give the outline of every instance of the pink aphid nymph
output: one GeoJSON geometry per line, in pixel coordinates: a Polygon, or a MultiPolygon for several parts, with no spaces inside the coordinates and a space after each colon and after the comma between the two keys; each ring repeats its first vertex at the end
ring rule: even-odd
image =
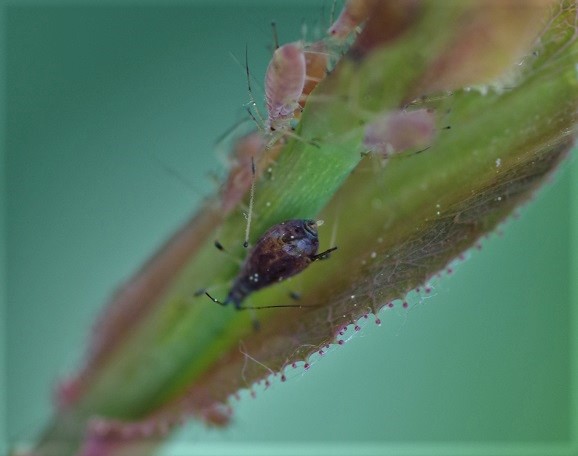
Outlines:
{"type": "Polygon", "coordinates": [[[276,49],[266,72],[265,81],[265,92],[267,113],[266,130],[272,132],[289,130],[294,116],[294,112],[299,106],[299,100],[302,94],[306,80],[306,60],[302,44],[297,42],[283,45],[276,49]]]}

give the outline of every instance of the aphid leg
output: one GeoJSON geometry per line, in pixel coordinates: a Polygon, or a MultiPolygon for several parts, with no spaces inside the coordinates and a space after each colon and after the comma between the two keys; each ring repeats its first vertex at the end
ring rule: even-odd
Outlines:
{"type": "Polygon", "coordinates": [[[324,260],[328,258],[329,258],[329,254],[334,251],[337,250],[338,247],[337,246],[326,250],[327,251],[322,252],[311,257],[311,261],[324,260]]]}
{"type": "Polygon", "coordinates": [[[227,252],[223,245],[217,240],[214,241],[214,246],[220,251],[227,252]]]}
{"type": "MultiPolygon", "coordinates": [[[[231,167],[231,151],[237,144],[230,145],[231,138],[236,138],[240,136],[247,136],[246,132],[248,123],[247,119],[243,118],[235,123],[224,131],[214,142],[213,148],[219,161],[224,167],[231,167]]],[[[246,109],[249,109],[248,105],[246,109]]]]}
{"type": "Polygon", "coordinates": [[[258,118],[255,116],[249,107],[247,107],[247,111],[252,120],[254,121],[257,126],[260,132],[264,131],[265,127],[264,122],[260,115],[260,113],[258,118]]]}
{"type": "Polygon", "coordinates": [[[254,159],[255,158],[251,157],[251,166],[252,178],[250,190],[250,196],[248,213],[247,218],[247,222],[245,234],[245,239],[243,245],[247,249],[249,245],[249,240],[250,226],[252,218],[253,205],[254,201],[254,194],[256,174],[254,159]]]}
{"type": "Polygon", "coordinates": [[[298,293],[294,291],[290,291],[289,293],[289,297],[294,300],[297,301],[299,301],[301,299],[301,295],[298,293]]]}
{"type": "Polygon", "coordinates": [[[155,161],[157,165],[161,167],[165,173],[174,178],[181,184],[185,187],[193,192],[202,198],[205,197],[204,192],[194,184],[195,183],[178,170],[167,164],[155,155],[149,155],[150,159],[155,161]]]}
{"type": "Polygon", "coordinates": [[[208,292],[204,291],[204,294],[215,303],[216,303],[222,306],[226,306],[228,303],[228,301],[226,300],[223,302],[220,301],[209,294],[208,292]]]}
{"type": "Polygon", "coordinates": [[[222,252],[238,264],[242,264],[242,260],[238,258],[237,258],[227,250],[225,248],[218,240],[215,240],[214,243],[215,248],[221,252],[222,252]]]}
{"type": "Polygon", "coordinates": [[[256,332],[260,331],[261,325],[259,321],[256,317],[254,313],[254,311],[251,315],[253,330],[256,332]]]}
{"type": "Polygon", "coordinates": [[[277,22],[273,21],[271,23],[273,38],[274,46],[274,50],[277,50],[279,47],[278,33],[277,32],[276,23],[277,22]]]}
{"type": "MultiPolygon", "coordinates": [[[[256,116],[259,120],[258,125],[265,125],[265,121],[259,112],[257,104],[253,96],[251,85],[251,79],[249,70],[248,59],[248,48],[246,44],[245,51],[245,66],[247,82],[248,92],[249,97],[250,101],[250,105],[252,108],[251,115],[254,110],[256,116]]],[[[251,116],[255,119],[253,115],[251,116]]]]}
{"type": "Polygon", "coordinates": [[[277,142],[286,137],[290,137],[309,145],[314,146],[312,147],[320,148],[320,144],[313,140],[307,140],[303,138],[295,133],[289,128],[285,129],[279,130],[272,132],[271,138],[265,147],[265,151],[270,150],[277,142]]]}
{"type": "Polygon", "coordinates": [[[194,292],[193,295],[194,297],[198,297],[206,293],[206,289],[205,288],[201,288],[194,292]]]}

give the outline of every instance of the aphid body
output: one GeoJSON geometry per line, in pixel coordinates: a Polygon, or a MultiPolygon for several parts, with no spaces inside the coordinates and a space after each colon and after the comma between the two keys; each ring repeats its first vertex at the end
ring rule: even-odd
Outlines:
{"type": "Polygon", "coordinates": [[[252,249],[245,261],[223,305],[231,303],[238,309],[244,308],[240,305],[247,296],[253,292],[282,281],[303,271],[314,261],[325,258],[335,247],[317,255],[319,243],[316,221],[304,219],[294,219],[285,221],[275,225],[265,232],[252,249]]]}
{"type": "Polygon", "coordinates": [[[423,148],[429,146],[433,142],[436,132],[435,116],[433,112],[426,109],[420,109],[411,111],[399,110],[386,112],[379,115],[375,121],[366,126],[363,144],[370,151],[381,154],[385,159],[393,155],[410,149],[423,148]]]}
{"type": "Polygon", "coordinates": [[[265,92],[267,113],[266,128],[270,132],[288,130],[295,110],[299,107],[299,101],[304,89],[306,78],[306,61],[304,51],[301,43],[288,43],[276,49],[266,72],[265,81],[265,92]]]}
{"type": "Polygon", "coordinates": [[[309,45],[304,52],[306,67],[305,83],[301,94],[299,98],[297,107],[293,114],[295,119],[299,119],[301,117],[301,113],[305,106],[309,95],[315,88],[326,76],[329,62],[329,55],[327,51],[325,43],[322,41],[318,41],[309,45]]]}

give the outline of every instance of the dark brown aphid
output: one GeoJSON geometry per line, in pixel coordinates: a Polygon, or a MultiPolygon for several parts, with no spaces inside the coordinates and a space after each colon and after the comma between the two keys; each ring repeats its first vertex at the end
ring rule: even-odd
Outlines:
{"type": "MultiPolygon", "coordinates": [[[[337,246],[317,254],[319,244],[317,226],[316,221],[304,219],[296,219],[282,222],[271,227],[257,242],[247,257],[227,297],[223,302],[219,301],[206,293],[214,302],[224,305],[231,303],[239,310],[246,309],[255,309],[255,307],[241,306],[244,299],[253,292],[282,281],[303,271],[314,261],[327,258],[330,252],[337,250],[337,246]]],[[[277,306],[267,306],[258,308],[287,307],[303,307],[298,305],[281,305],[277,306]]]]}

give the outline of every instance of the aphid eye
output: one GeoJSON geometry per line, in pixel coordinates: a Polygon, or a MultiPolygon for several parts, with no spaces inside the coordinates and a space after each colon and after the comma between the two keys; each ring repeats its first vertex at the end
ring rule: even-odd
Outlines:
{"type": "Polygon", "coordinates": [[[291,231],[285,234],[281,237],[281,241],[286,244],[289,243],[290,243],[299,235],[298,231],[292,232],[294,231],[291,231]]]}

